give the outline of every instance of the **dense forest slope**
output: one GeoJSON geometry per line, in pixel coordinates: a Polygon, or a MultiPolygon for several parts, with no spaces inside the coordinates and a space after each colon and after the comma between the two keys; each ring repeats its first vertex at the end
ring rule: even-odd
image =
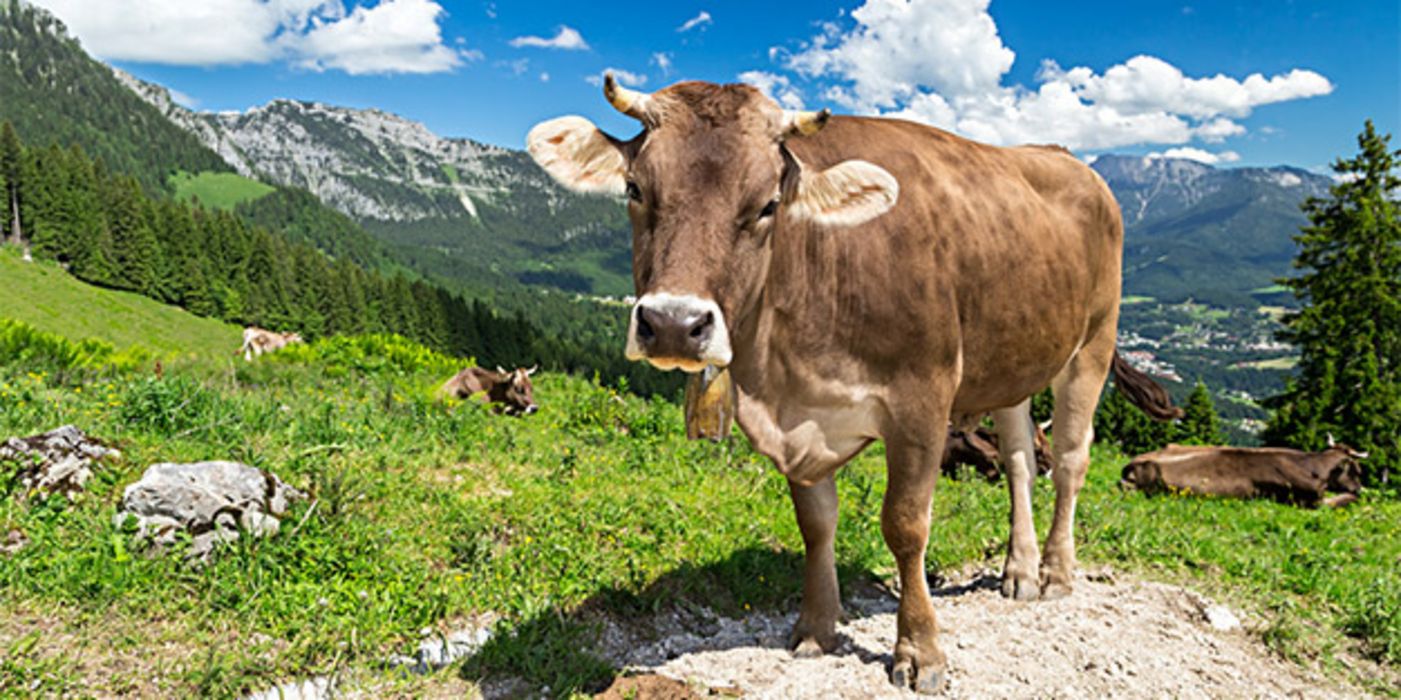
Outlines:
{"type": "Polygon", "coordinates": [[[111,77],[110,68],[88,56],[74,39],[68,36],[62,22],[47,12],[16,0],[0,0],[0,121],[11,121],[25,138],[42,145],[52,141],[66,146],[77,145],[111,169],[134,176],[148,190],[163,189],[169,172],[179,169],[193,172],[232,170],[223,160],[111,77]]]}

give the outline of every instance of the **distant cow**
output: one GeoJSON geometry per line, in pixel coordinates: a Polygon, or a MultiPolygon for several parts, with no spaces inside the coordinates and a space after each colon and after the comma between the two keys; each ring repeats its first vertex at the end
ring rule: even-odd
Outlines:
{"type": "Polygon", "coordinates": [[[279,333],[254,326],[248,326],[243,333],[243,344],[234,355],[243,354],[245,361],[251,362],[254,357],[265,353],[274,351],[293,343],[300,343],[304,342],[301,336],[297,333],[279,333]]]}
{"type": "MultiPolygon", "coordinates": [[[[966,430],[951,426],[944,449],[941,471],[946,476],[957,477],[961,465],[968,465],[989,481],[994,482],[1000,479],[1005,470],[999,456],[998,434],[981,425],[974,429],[966,430]]],[[[1038,475],[1045,475],[1051,472],[1053,464],[1050,445],[1043,428],[1038,426],[1035,432],[1035,459],[1038,475]]]]}
{"type": "Polygon", "coordinates": [[[537,371],[538,367],[528,369],[518,368],[509,372],[498,366],[495,371],[479,367],[470,367],[463,370],[442,385],[438,392],[440,397],[449,396],[463,400],[480,393],[483,404],[496,404],[498,410],[510,415],[529,415],[539,410],[533,398],[533,387],[529,377],[537,371]]]}
{"type": "Polygon", "coordinates": [[[1174,445],[1157,451],[1137,456],[1122,471],[1121,486],[1137,488],[1149,493],[1169,491],[1237,498],[1269,498],[1280,502],[1312,507],[1338,507],[1354,502],[1361,487],[1358,460],[1368,455],[1336,443],[1323,452],[1307,452],[1283,448],[1248,448],[1174,445]],[[1341,492],[1328,498],[1326,492],[1341,492]]]}

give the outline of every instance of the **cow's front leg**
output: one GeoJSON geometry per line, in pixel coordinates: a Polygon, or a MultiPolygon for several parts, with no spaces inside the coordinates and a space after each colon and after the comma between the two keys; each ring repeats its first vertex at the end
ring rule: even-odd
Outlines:
{"type": "Polygon", "coordinates": [[[925,554],[929,531],[931,497],[937,477],[945,434],[944,421],[936,421],[942,430],[922,444],[910,444],[905,441],[890,441],[887,445],[888,480],[881,517],[883,537],[896,558],[901,588],[891,680],[897,686],[931,694],[939,691],[943,684],[947,661],[937,642],[937,625],[925,575],[925,554]]]}
{"type": "Polygon", "coordinates": [[[795,656],[804,657],[818,656],[833,650],[837,646],[836,624],[842,613],[835,563],[834,538],[838,517],[838,502],[834,478],[830,476],[808,487],[789,480],[790,493],[805,546],[804,577],[800,614],[791,635],[790,644],[795,656]]]}

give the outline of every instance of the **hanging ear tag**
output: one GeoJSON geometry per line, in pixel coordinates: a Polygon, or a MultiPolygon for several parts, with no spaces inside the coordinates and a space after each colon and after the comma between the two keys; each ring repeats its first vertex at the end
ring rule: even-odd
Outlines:
{"type": "Polygon", "coordinates": [[[735,413],[736,398],[735,391],[728,369],[708,365],[701,372],[690,375],[686,383],[684,407],[687,439],[707,439],[717,442],[727,439],[730,435],[735,413]]]}

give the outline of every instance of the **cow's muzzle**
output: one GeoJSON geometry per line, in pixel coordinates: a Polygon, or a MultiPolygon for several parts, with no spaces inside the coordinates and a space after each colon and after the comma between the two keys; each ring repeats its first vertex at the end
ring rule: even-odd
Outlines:
{"type": "Polygon", "coordinates": [[[646,360],[660,369],[667,370],[679,368],[688,372],[696,372],[708,365],[725,366],[731,362],[732,353],[722,311],[715,302],[690,295],[675,295],[664,292],[644,295],[637,303],[632,312],[625,355],[632,360],[646,360]]]}

